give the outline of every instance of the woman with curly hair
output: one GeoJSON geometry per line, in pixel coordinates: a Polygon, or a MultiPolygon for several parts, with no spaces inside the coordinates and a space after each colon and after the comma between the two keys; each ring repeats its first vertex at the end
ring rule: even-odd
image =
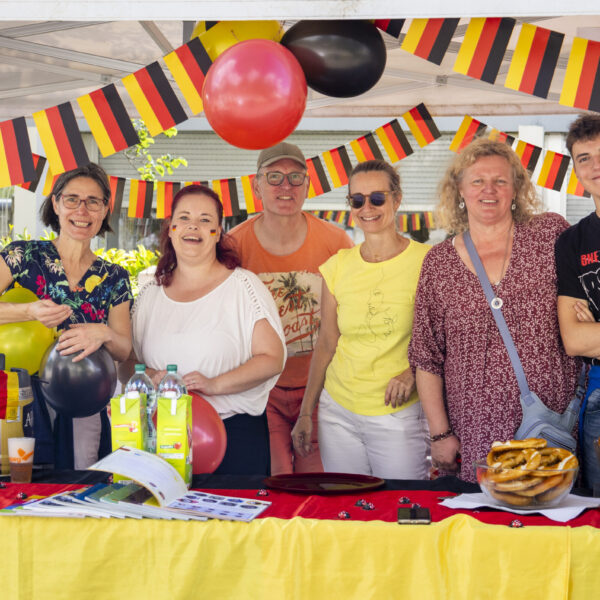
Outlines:
{"type": "Polygon", "coordinates": [[[156,386],[165,374],[167,364],[176,364],[188,391],[196,391],[212,404],[224,421],[228,440],[226,454],[217,472],[229,474],[268,474],[270,466],[269,440],[265,412],[269,391],[274,386],[285,360],[285,339],[276,306],[269,291],[256,275],[239,267],[240,261],[228,235],[222,231],[223,208],[218,196],[212,189],[199,185],[190,185],[181,189],[173,200],[171,217],[164,222],[160,238],[161,255],[154,280],[142,288],[132,310],[134,355],[149,367],[148,372],[156,386]]]}
{"type": "Polygon", "coordinates": [[[577,364],[565,354],[559,335],[556,305],[556,274],[553,243],[568,224],[565,219],[555,213],[543,213],[530,177],[513,150],[505,144],[487,139],[478,139],[458,154],[448,169],[440,186],[440,201],[437,213],[438,222],[452,237],[432,249],[425,258],[417,292],[413,332],[408,358],[416,374],[417,389],[430,427],[432,462],[444,472],[458,472],[462,479],[474,481],[473,462],[486,456],[493,441],[512,438],[522,419],[519,387],[505,347],[464,242],[464,234],[468,230],[497,298],[502,300],[502,311],[515,344],[530,388],[552,410],[564,412],[576,384],[577,364]]]}

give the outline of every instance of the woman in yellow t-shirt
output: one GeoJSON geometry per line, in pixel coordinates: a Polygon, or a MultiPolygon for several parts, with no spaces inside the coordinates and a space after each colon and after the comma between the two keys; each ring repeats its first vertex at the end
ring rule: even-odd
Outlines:
{"type": "Polygon", "coordinates": [[[402,197],[399,175],[392,166],[382,160],[371,160],[358,164],[350,175],[348,199],[354,221],[364,231],[365,241],[361,245],[341,250],[320,267],[323,278],[320,333],[312,358],[307,386],[299,416],[292,433],[295,450],[303,456],[312,452],[311,435],[312,427],[311,414],[319,400],[319,445],[325,471],[358,473],[397,479],[422,479],[428,476],[428,433],[407,356],[412,327],[415,295],[421,264],[430,247],[408,239],[397,233],[395,219],[402,197]]]}

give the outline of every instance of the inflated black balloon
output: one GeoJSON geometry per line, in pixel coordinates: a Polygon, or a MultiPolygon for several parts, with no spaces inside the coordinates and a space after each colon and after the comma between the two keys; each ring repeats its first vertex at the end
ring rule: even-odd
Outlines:
{"type": "Polygon", "coordinates": [[[107,350],[102,347],[90,355],[77,362],[72,362],[75,355],[61,356],[56,349],[57,341],[47,351],[42,360],[39,373],[42,392],[49,405],[58,413],[73,418],[87,417],[97,413],[104,408],[110,399],[115,388],[117,377],[114,361],[107,350]]]}
{"type": "Polygon", "coordinates": [[[308,85],[313,89],[325,95],[336,97],[352,97],[364,93],[376,84],[385,69],[386,59],[385,45],[378,30],[372,23],[365,21],[307,21],[298,22],[288,30],[280,42],[291,51],[299,62],[305,74],[308,85]]]}

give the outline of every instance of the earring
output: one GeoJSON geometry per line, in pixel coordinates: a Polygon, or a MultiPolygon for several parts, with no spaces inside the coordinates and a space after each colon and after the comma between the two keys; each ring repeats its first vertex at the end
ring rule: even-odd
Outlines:
{"type": "Polygon", "coordinates": [[[511,205],[511,210],[514,211],[516,210],[516,204],[513,200],[513,203],[511,205]]]}
{"type": "Polygon", "coordinates": [[[461,200],[458,205],[458,206],[460,210],[464,210],[465,206],[465,204],[464,200],[461,200]]]}

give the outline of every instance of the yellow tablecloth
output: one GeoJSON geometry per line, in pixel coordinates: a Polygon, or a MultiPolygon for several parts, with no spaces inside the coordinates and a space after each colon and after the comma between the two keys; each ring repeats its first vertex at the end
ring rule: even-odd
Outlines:
{"type": "Polygon", "coordinates": [[[34,518],[8,516],[0,519],[1,557],[0,565],[1,598],[11,599],[57,600],[80,598],[134,600],[213,598],[306,600],[313,599],[381,598],[530,600],[577,599],[588,600],[600,594],[600,530],[590,527],[525,527],[520,529],[484,524],[466,515],[458,515],[430,525],[400,525],[378,521],[366,522],[265,518],[249,524],[217,521],[197,522],[176,522],[148,520],[34,518]]]}

